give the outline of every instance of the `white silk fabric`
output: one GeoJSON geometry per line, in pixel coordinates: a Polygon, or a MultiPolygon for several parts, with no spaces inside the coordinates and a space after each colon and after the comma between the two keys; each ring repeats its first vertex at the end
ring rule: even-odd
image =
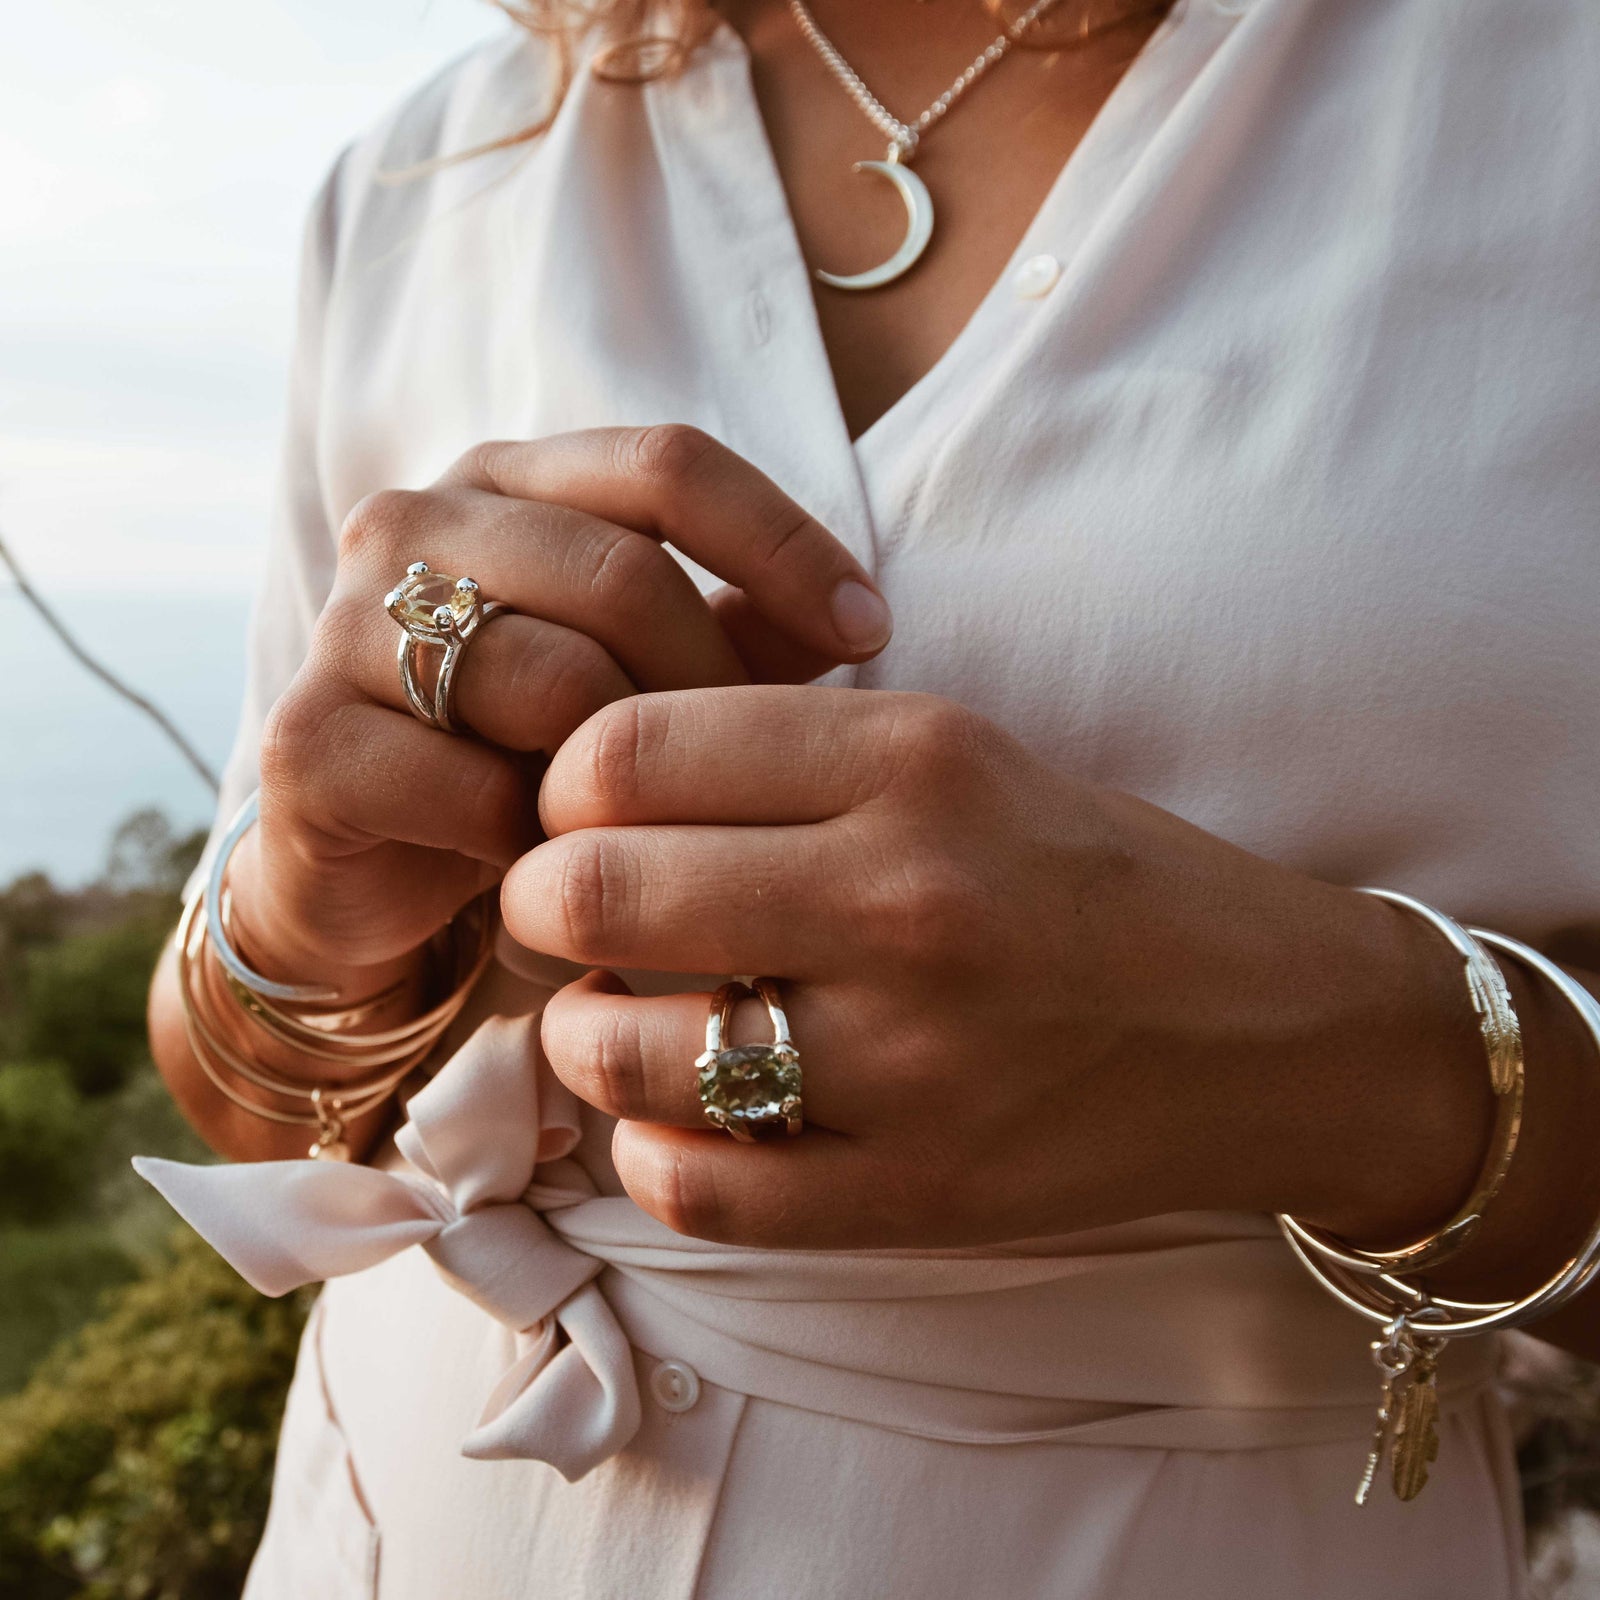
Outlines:
{"type": "MultiPolygon", "coordinates": [[[[445,1281],[515,1335],[515,1356],[462,1448],[473,1459],[537,1458],[576,1480],[628,1444],[641,1423],[630,1346],[610,1308],[615,1299],[648,1350],[691,1347],[704,1374],[730,1386],[958,1443],[1021,1444],[1068,1438],[1117,1444],[1220,1448],[1352,1438],[1372,1420],[1368,1375],[1348,1361],[1349,1339],[1317,1347],[1283,1310],[1312,1293],[1283,1250],[1279,1304],[1260,1304],[1260,1226],[1245,1221],[1230,1253],[1227,1224],[1208,1218],[1192,1236],[1205,1241],[1205,1274],[1193,1275],[1182,1229],[1169,1237],[1170,1265],[1093,1253],[1099,1239],[1120,1240],[1123,1229],[1075,1236],[1069,1254],[1032,1247],[958,1252],[779,1252],[726,1247],[676,1235],[623,1199],[603,1197],[572,1153],[579,1141],[579,1105],[545,1063],[532,1016],[487,1018],[408,1106],[393,1170],[305,1159],[210,1167],[137,1157],[135,1168],[257,1288],[268,1295],[365,1271],[415,1245],[427,1253],[445,1281]],[[1256,1360],[1218,1366],[1204,1347],[1188,1370],[1172,1359],[1159,1297],[1146,1306],[1154,1350],[1128,1321],[1150,1290],[1180,1299],[1214,1338],[1260,1354],[1290,1330],[1301,1343],[1295,1372],[1267,1373],[1256,1360]],[[1088,1375],[1057,1325],[1070,1313],[1124,1323],[1119,1349],[1088,1375]],[[1159,1405],[1143,1376],[1160,1350],[1159,1405]],[[985,1338],[996,1317],[1005,1319],[1007,1340],[985,1338]],[[1329,1385],[1335,1375],[1357,1379],[1336,1397],[1329,1385]],[[608,1295],[593,1280],[609,1264],[608,1295]]],[[[1470,1358],[1450,1364],[1442,1390],[1450,1398],[1483,1384],[1485,1365],[1470,1358]]]]}
{"type": "MultiPolygon", "coordinates": [[[[896,613],[896,639],[878,661],[837,681],[942,694],[974,707],[1061,771],[1139,794],[1257,853],[1335,882],[1385,882],[1584,966],[1600,967],[1600,644],[1595,523],[1600,500],[1600,6],[1581,0],[1179,0],[1067,162],[1012,260],[940,363],[858,440],[847,436],[816,322],[811,287],[735,34],[721,28],[678,77],[640,89],[578,78],[551,131],[530,147],[417,173],[417,165],[519,127],[539,108],[547,65],[536,42],[511,34],[447,68],[342,157],[312,213],[281,504],[223,812],[252,784],[263,716],[299,666],[332,578],[338,525],[364,493],[427,484],[473,443],[611,423],[694,422],[767,471],[869,565],[896,613]]],[[[835,1255],[736,1250],[672,1236],[620,1192],[605,1119],[559,1098],[528,1021],[570,971],[511,943],[372,1172],[152,1173],[201,1228],[267,1286],[336,1269],[308,1332],[250,1600],[356,1594],[678,1600],[955,1600],[1274,1600],[1501,1599],[1522,1589],[1514,1472],[1483,1345],[1448,1352],[1443,1448],[1421,1500],[1350,1505],[1376,1398],[1365,1329],[1316,1291],[1263,1217],[1199,1214],[978,1251],[835,1255]]]]}
{"type": "Polygon", "coordinates": [[[270,1295],[370,1268],[413,1244],[425,1249],[446,1280],[518,1336],[517,1357],[491,1395],[462,1453],[477,1460],[538,1457],[576,1479],[628,1443],[639,1426],[640,1406],[628,1343],[594,1281],[603,1261],[569,1245],[542,1220],[542,1214],[578,1204],[593,1195],[593,1184],[566,1157],[578,1141],[577,1102],[541,1063],[535,1017],[487,1019],[446,1070],[413,1099],[396,1143],[410,1170],[394,1173],[331,1161],[292,1160],[207,1168],[141,1157],[134,1166],[262,1292],[270,1295]]]}

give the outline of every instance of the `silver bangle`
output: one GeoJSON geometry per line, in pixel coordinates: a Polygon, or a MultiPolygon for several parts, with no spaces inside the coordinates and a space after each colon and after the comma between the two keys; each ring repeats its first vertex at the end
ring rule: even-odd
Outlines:
{"type": "Polygon", "coordinates": [[[311,1004],[337,1001],[341,996],[336,988],[318,985],[299,985],[276,982],[255,971],[235,951],[228,936],[223,910],[223,888],[226,869],[241,840],[259,818],[259,793],[257,789],[243,804],[218,844],[205,885],[204,902],[207,936],[214,955],[224,970],[253,992],[272,1000],[311,1004]]]}
{"type": "MultiPolygon", "coordinates": [[[[1555,1312],[1584,1290],[1600,1269],[1600,1220],[1598,1216],[1583,1244],[1556,1273],[1529,1294],[1510,1301],[1472,1302],[1434,1295],[1389,1273],[1361,1272],[1285,1227],[1284,1233],[1296,1255],[1329,1294],[1371,1322],[1388,1325],[1402,1314],[1414,1328],[1443,1340],[1520,1327],[1555,1312]]],[[[1544,978],[1575,1010],[1600,1054],[1600,1003],[1553,962],[1526,944],[1486,929],[1471,928],[1472,937],[1503,952],[1544,978]]]]}
{"type": "MultiPolygon", "coordinates": [[[[1355,1495],[1357,1505],[1365,1505],[1384,1461],[1389,1460],[1394,1491],[1401,1501],[1414,1499],[1426,1485],[1439,1445],[1436,1374],[1440,1354],[1451,1339],[1520,1327],[1554,1312],[1584,1290],[1600,1269],[1600,1217],[1596,1218],[1583,1245],[1550,1277],[1529,1294],[1513,1300],[1474,1302],[1447,1298],[1323,1239],[1281,1214],[1277,1220],[1291,1249],[1321,1287],[1346,1308],[1383,1330],[1370,1349],[1382,1379],[1371,1444],[1355,1495]]],[[[1480,928],[1465,930],[1417,902],[1385,894],[1401,903],[1411,905],[1449,935],[1454,945],[1492,946],[1542,976],[1576,1011],[1600,1053],[1600,1002],[1543,955],[1517,940],[1480,928]]],[[[1493,1064],[1488,1013],[1480,1006],[1493,1064]]]]}

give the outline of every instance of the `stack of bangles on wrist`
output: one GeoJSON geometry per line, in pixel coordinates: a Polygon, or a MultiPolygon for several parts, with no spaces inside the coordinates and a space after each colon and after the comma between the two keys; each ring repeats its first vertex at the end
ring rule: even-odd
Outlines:
{"type": "Polygon", "coordinates": [[[401,994],[400,984],[349,1002],[327,987],[278,983],[254,971],[238,952],[225,877],[229,859],[257,816],[257,796],[250,797],[221,840],[205,885],[186,903],[175,938],[178,977],[189,1046],[210,1082],[237,1107],[268,1121],[316,1130],[309,1157],[349,1160],[346,1124],[380,1106],[427,1056],[460,1012],[492,952],[491,895],[475,900],[430,942],[429,997],[423,1014],[399,1026],[364,1032],[359,1029],[401,994]],[[310,1064],[327,1063],[325,1083],[287,1077],[234,1044],[239,1020],[310,1064]],[[218,972],[209,973],[204,959],[209,948],[218,972]]]}
{"type": "Polygon", "coordinates": [[[1484,1211],[1502,1188],[1517,1147],[1522,1117],[1524,1066],[1521,1030],[1503,975],[1486,946],[1507,954],[1548,983],[1572,1006],[1600,1050],[1600,1003],[1551,961],[1520,942],[1480,928],[1468,930],[1427,905],[1392,890],[1363,889],[1429,922],[1463,957],[1469,1000],[1480,1021],[1496,1108],[1489,1146],[1471,1195],[1451,1219],[1427,1237],[1385,1252],[1359,1248],[1283,1213],[1277,1221],[1299,1259],[1328,1293],[1381,1330],[1371,1348],[1382,1386],[1373,1439],[1356,1494],[1357,1505],[1364,1505],[1386,1458],[1395,1495],[1408,1501],[1421,1492],[1438,1449],[1437,1364],[1450,1340],[1520,1326],[1554,1312],[1585,1289],[1600,1267],[1600,1218],[1581,1247],[1552,1276],[1519,1299],[1482,1302],[1453,1299],[1430,1290],[1426,1274],[1456,1256],[1479,1231],[1484,1211]]]}

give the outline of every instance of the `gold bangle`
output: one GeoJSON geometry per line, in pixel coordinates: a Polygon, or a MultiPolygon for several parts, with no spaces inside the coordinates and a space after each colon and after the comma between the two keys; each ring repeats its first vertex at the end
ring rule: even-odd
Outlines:
{"type": "MultiPolygon", "coordinates": [[[[350,1034],[339,1031],[370,1014],[400,989],[399,984],[345,1008],[319,1006],[314,1010],[292,1012],[250,989],[225,967],[220,971],[235,1001],[263,1031],[303,1056],[348,1065],[378,1065],[415,1046],[423,1036],[437,1037],[460,1010],[456,997],[473,986],[492,955],[493,923],[485,897],[472,902],[448,928],[455,936],[445,957],[454,961],[445,998],[416,1018],[396,1027],[371,1033],[350,1034]],[[472,921],[476,934],[469,955],[464,955],[465,941],[459,936],[462,921],[472,921]],[[325,1025],[318,1027],[307,1020],[308,1014],[321,1017],[325,1025]]],[[[224,896],[223,924],[232,938],[230,900],[224,896]]]]}
{"type": "MultiPolygon", "coordinates": [[[[1481,1302],[1448,1297],[1399,1275],[1356,1265],[1317,1245],[1280,1215],[1278,1219],[1291,1249],[1313,1277],[1335,1300],[1383,1331],[1370,1348],[1381,1375],[1381,1390],[1371,1442],[1356,1494],[1357,1505],[1366,1503],[1384,1459],[1388,1457],[1394,1491],[1401,1500],[1413,1499],[1424,1488],[1439,1447],[1436,1376],[1440,1356],[1451,1340],[1524,1326],[1553,1313],[1586,1290],[1600,1273],[1600,1219],[1594,1220],[1584,1240],[1549,1277],[1519,1298],[1481,1302]]],[[[1593,1045],[1600,1050],[1600,1002],[1539,951],[1498,933],[1478,927],[1466,930],[1474,941],[1501,951],[1547,981],[1577,1014],[1593,1045]]]]}
{"type": "Polygon", "coordinates": [[[1458,923],[1420,901],[1394,891],[1370,888],[1360,890],[1419,916],[1443,936],[1463,958],[1469,1000],[1479,1019],[1496,1105],[1487,1151],[1470,1194],[1447,1222],[1420,1240],[1386,1251],[1358,1248],[1325,1230],[1287,1216],[1279,1218],[1287,1231],[1316,1253],[1349,1270],[1362,1273],[1416,1273],[1435,1268],[1461,1251],[1480,1230],[1484,1212],[1501,1190],[1515,1154],[1521,1129],[1524,1089],[1524,1055],[1520,1025],[1503,974],[1482,943],[1458,923]]]}
{"type": "Polygon", "coordinates": [[[199,983],[193,970],[204,954],[207,926],[190,905],[185,911],[177,946],[178,978],[186,1031],[191,1050],[209,1081],[231,1102],[255,1116],[275,1123],[318,1129],[318,1136],[308,1155],[347,1160],[350,1150],[343,1137],[346,1123],[377,1108],[426,1054],[425,1049],[392,1066],[391,1071],[378,1081],[334,1088],[301,1085],[276,1078],[227,1046],[214,1030],[219,1025],[204,996],[202,975],[199,983]],[[253,1086],[284,1099],[306,1101],[311,1109],[305,1112],[283,1110],[240,1092],[227,1079],[230,1072],[253,1086]]]}
{"type": "MultiPolygon", "coordinates": [[[[204,955],[208,945],[208,921],[202,913],[203,897],[196,896],[185,906],[175,938],[178,984],[190,1049],[209,1081],[231,1102],[251,1114],[276,1123],[318,1129],[309,1157],[348,1160],[351,1151],[344,1137],[347,1122],[376,1109],[428,1055],[458,1015],[492,954],[492,922],[486,895],[469,908],[477,925],[476,945],[463,973],[458,956],[458,981],[450,994],[420,1019],[404,1028],[352,1039],[352,1052],[336,1058],[345,1066],[373,1066],[375,1074],[343,1085],[310,1085],[283,1078],[231,1047],[220,1035],[221,1024],[205,988],[204,955]],[[227,1080],[230,1074],[274,1097],[308,1103],[309,1112],[283,1110],[243,1093],[227,1080]]],[[[258,1012],[243,1003],[230,972],[218,965],[230,993],[253,1023],[268,1032],[258,1012]]],[[[325,1042],[330,1036],[318,1030],[312,1036],[325,1042]]],[[[307,1053],[297,1040],[292,1048],[307,1053]]]]}

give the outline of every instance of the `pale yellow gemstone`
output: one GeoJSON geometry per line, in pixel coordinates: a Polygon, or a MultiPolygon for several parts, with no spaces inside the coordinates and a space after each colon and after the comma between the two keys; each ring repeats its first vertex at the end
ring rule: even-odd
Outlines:
{"type": "Polygon", "coordinates": [[[477,597],[475,590],[460,590],[455,577],[430,572],[406,578],[395,592],[396,598],[392,613],[400,624],[415,636],[434,637],[438,632],[433,613],[441,606],[448,606],[458,625],[470,615],[477,597]]]}

